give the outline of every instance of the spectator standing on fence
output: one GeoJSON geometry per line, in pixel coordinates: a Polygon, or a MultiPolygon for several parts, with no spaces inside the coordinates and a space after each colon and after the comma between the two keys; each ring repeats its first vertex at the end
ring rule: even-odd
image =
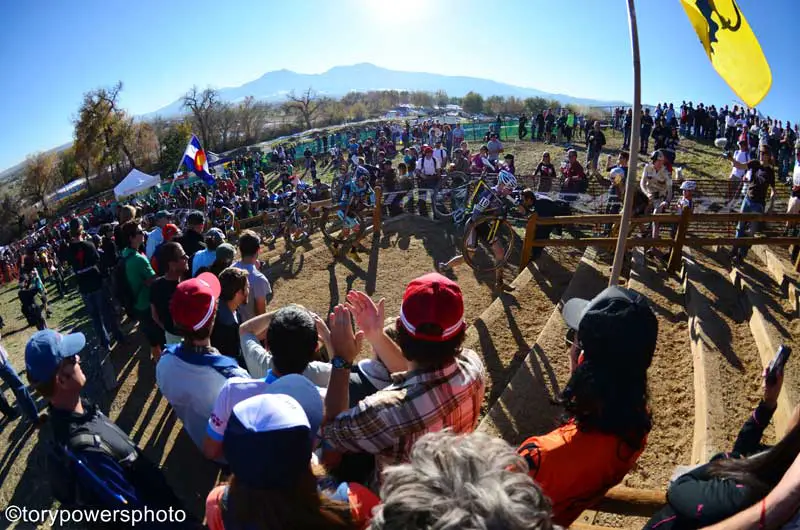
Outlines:
{"type": "Polygon", "coordinates": [[[239,249],[241,256],[241,260],[232,266],[248,271],[249,293],[247,303],[240,307],[239,312],[243,322],[266,312],[267,299],[272,295],[270,283],[264,274],[256,267],[260,246],[260,238],[256,233],[250,230],[246,230],[241,233],[239,240],[239,249]]]}
{"type": "Polygon", "coordinates": [[[112,337],[120,343],[125,339],[121,330],[114,310],[103,284],[103,276],[100,269],[101,261],[100,255],[93,242],[85,239],[82,223],[76,217],[69,221],[69,231],[71,240],[67,253],[67,259],[75,274],[79,294],[90,317],[99,344],[104,348],[109,348],[112,337]]]}
{"type": "Polygon", "coordinates": [[[582,511],[589,508],[629,472],[644,449],[652,423],[647,404],[647,371],[654,355],[658,333],[658,322],[646,298],[632,290],[615,286],[608,287],[591,300],[573,298],[565,304],[562,313],[567,326],[576,333],[569,350],[571,376],[560,399],[566,410],[567,421],[551,433],[526,439],[517,450],[529,464],[529,473],[553,504],[553,521],[565,528],[574,522],[582,511]]]}
{"type": "MultiPolygon", "coordinates": [[[[746,175],[747,170],[738,168],[733,165],[729,177],[729,181],[727,197],[727,203],[735,200],[738,192],[746,175]]],[[[738,148],[733,154],[733,160],[746,165],[750,160],[750,153],[746,142],[740,139],[738,143],[738,148]]]]}
{"type": "Polygon", "coordinates": [[[587,145],[586,166],[587,170],[594,172],[598,170],[599,157],[602,149],[606,142],[605,135],[601,129],[599,121],[594,121],[592,129],[588,134],[586,140],[587,145]]]}
{"type": "MultiPolygon", "coordinates": [[[[760,147],[759,160],[752,160],[745,164],[735,161],[728,153],[728,158],[737,169],[747,169],[749,173],[747,192],[741,203],[741,213],[764,213],[766,209],[767,195],[768,190],[770,202],[775,198],[775,170],[771,163],[771,156],[769,152],[769,146],[765,145],[760,147]]],[[[734,263],[743,262],[750,247],[746,246],[734,247],[731,253],[731,258],[734,263]]],[[[748,223],[741,221],[737,225],[736,238],[745,237],[748,233],[748,223]]],[[[749,232],[755,232],[757,228],[757,223],[751,223],[749,232]]]]}
{"type": "MultiPolygon", "coordinates": [[[[645,165],[640,183],[640,190],[646,195],[649,202],[648,207],[648,212],[653,214],[664,213],[672,198],[672,180],[669,172],[666,168],[666,157],[661,150],[656,150],[651,156],[651,162],[645,165]]],[[[660,229],[659,223],[654,222],[652,226],[652,236],[655,240],[659,237],[660,229]]],[[[655,255],[658,251],[651,247],[649,252],[655,255]]]]}

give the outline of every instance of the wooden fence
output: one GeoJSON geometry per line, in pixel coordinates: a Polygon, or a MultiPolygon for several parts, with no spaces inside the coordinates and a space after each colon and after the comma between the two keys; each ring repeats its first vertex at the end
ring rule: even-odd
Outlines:
{"type": "MultiPolygon", "coordinates": [[[[662,226],[662,234],[668,224],[677,227],[672,238],[630,237],[626,238],[626,248],[639,247],[667,247],[671,250],[667,268],[673,272],[680,267],[683,246],[692,248],[719,245],[732,245],[741,246],[764,245],[789,246],[800,244],[800,238],[784,236],[748,237],[737,238],[726,235],[730,230],[731,225],[739,222],[760,223],[793,223],[800,224],[800,214],[752,213],[701,213],[695,214],[689,209],[685,209],[682,214],[658,214],[631,218],[631,232],[645,224],[657,223],[662,226]],[[708,226],[718,226],[720,230],[710,231],[708,226]],[[723,235],[711,235],[715,232],[723,235]]],[[[620,214],[579,215],[574,216],[540,217],[534,213],[528,218],[519,269],[525,268],[531,259],[533,248],[542,247],[568,246],[577,248],[596,247],[607,247],[612,248],[616,246],[620,214]],[[607,237],[581,237],[573,239],[536,239],[536,229],[541,226],[557,226],[566,227],[589,226],[612,226],[607,237]]],[[[800,273],[800,255],[794,263],[795,269],[800,273]]]]}

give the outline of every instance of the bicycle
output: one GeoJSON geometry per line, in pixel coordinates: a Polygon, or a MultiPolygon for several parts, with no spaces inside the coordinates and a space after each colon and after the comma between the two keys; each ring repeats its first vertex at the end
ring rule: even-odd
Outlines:
{"type": "Polygon", "coordinates": [[[435,216],[439,219],[447,219],[452,218],[457,211],[462,211],[466,208],[469,201],[474,199],[474,193],[471,198],[469,194],[470,177],[464,173],[459,171],[445,174],[440,178],[435,187],[433,193],[433,209],[435,216]]]}
{"type": "Polygon", "coordinates": [[[332,246],[337,247],[350,243],[354,243],[361,239],[366,229],[366,222],[362,213],[364,209],[372,206],[366,199],[374,197],[373,189],[367,184],[366,193],[362,196],[352,196],[343,212],[337,204],[324,209],[320,222],[320,229],[326,242],[332,246]]]}
{"type": "Polygon", "coordinates": [[[309,203],[301,191],[279,194],[271,201],[278,207],[269,209],[264,213],[265,221],[262,230],[263,237],[262,242],[267,245],[273,246],[278,237],[283,236],[288,251],[292,250],[303,244],[308,240],[313,229],[309,212],[309,203]]]}
{"type": "MultiPolygon", "coordinates": [[[[466,263],[477,273],[491,273],[503,268],[508,261],[513,250],[515,233],[511,225],[506,219],[508,212],[504,206],[499,215],[495,214],[479,217],[475,223],[469,223],[460,243],[461,255],[466,263]]],[[[451,196],[456,198],[455,208],[451,210],[449,216],[456,225],[462,225],[467,215],[471,214],[475,202],[478,196],[484,191],[494,192],[487,183],[485,171],[480,176],[470,194],[469,189],[469,181],[451,190],[451,196]]]]}
{"type": "Polygon", "coordinates": [[[508,207],[503,207],[500,213],[481,217],[474,223],[469,224],[462,238],[461,243],[462,254],[466,263],[477,273],[491,273],[503,268],[507,264],[514,247],[515,231],[507,219],[508,213],[508,207]]]}

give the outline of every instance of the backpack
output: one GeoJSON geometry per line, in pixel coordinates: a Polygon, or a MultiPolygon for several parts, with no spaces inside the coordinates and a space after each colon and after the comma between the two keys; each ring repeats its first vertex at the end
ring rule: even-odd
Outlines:
{"type": "Polygon", "coordinates": [[[114,295],[122,307],[126,315],[129,319],[136,320],[134,305],[135,305],[135,295],[127,278],[126,267],[129,257],[118,260],[114,270],[114,295]]]}
{"type": "Polygon", "coordinates": [[[46,453],[46,473],[53,497],[60,502],[62,506],[116,506],[124,503],[121,498],[109,489],[101,479],[90,470],[76,454],[87,449],[94,449],[112,458],[124,468],[133,464],[139,455],[133,446],[126,453],[119,453],[97,435],[83,432],[72,435],[67,444],[59,444],[52,440],[48,442],[48,449],[46,453]]]}

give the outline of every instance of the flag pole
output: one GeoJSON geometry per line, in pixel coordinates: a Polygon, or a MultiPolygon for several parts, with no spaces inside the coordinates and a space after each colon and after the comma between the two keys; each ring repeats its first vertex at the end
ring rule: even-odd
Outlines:
{"type": "MultiPolygon", "coordinates": [[[[175,184],[178,178],[178,177],[173,174],[173,178],[169,191],[168,195],[170,195],[171,196],[174,189],[175,184]]],[[[183,158],[185,154],[185,150],[181,155],[180,161],[178,166],[176,170],[176,173],[180,170],[183,165],[183,158]]],[[[191,142],[191,137],[190,140],[191,142]]]]}
{"type": "Polygon", "coordinates": [[[627,0],[633,61],[634,88],[632,118],[629,151],[629,165],[627,174],[626,187],[618,234],[618,238],[609,282],[609,286],[618,285],[623,265],[635,193],[635,189],[638,184],[638,161],[641,112],[641,84],[640,57],[638,33],[634,0],[627,0]]]}

